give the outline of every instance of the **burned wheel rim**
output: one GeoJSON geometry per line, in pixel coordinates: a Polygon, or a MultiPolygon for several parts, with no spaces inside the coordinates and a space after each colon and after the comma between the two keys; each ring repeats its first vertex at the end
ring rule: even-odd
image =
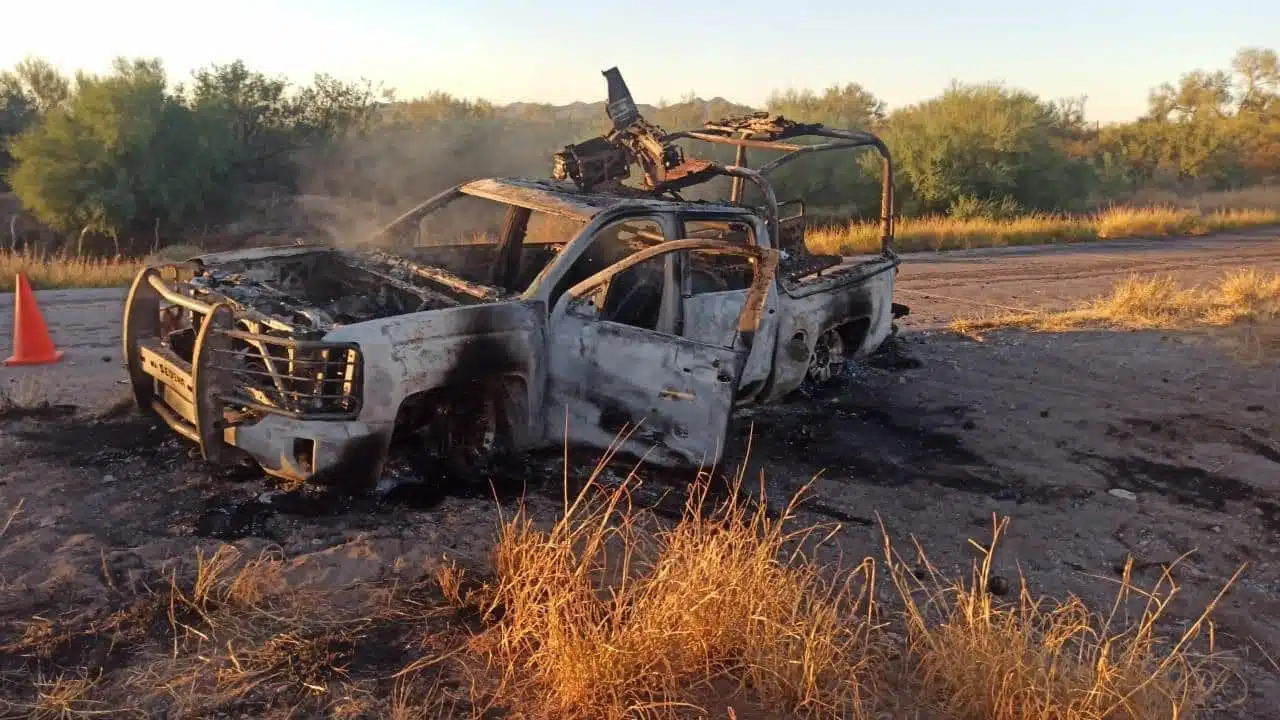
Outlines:
{"type": "Polygon", "coordinates": [[[496,445],[497,434],[496,421],[496,404],[492,397],[486,397],[470,408],[461,418],[462,422],[455,426],[455,436],[458,441],[455,449],[466,453],[476,460],[488,457],[493,451],[496,445]]]}
{"type": "Polygon", "coordinates": [[[815,383],[826,383],[842,370],[847,359],[843,337],[835,330],[829,330],[821,335],[817,341],[810,359],[808,374],[808,379],[815,383]]]}
{"type": "Polygon", "coordinates": [[[436,409],[436,435],[439,453],[448,459],[467,465],[482,463],[496,450],[498,443],[498,403],[486,393],[479,398],[468,402],[460,401],[443,404],[436,409]]]}

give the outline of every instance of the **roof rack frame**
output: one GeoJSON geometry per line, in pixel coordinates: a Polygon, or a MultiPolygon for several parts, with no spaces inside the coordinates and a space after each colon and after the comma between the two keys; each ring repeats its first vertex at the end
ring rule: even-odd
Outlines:
{"type": "MultiPolygon", "coordinates": [[[[731,172],[719,173],[733,177],[730,202],[740,203],[743,190],[742,180],[749,179],[760,188],[769,185],[766,175],[806,154],[871,147],[876,149],[882,160],[880,225],[882,253],[893,256],[894,218],[894,170],[890,152],[882,140],[869,132],[828,128],[819,124],[795,124],[774,135],[772,139],[759,139],[751,136],[759,133],[749,129],[731,129],[712,122],[701,128],[674,132],[661,137],[663,143],[684,139],[692,139],[710,143],[735,146],[737,151],[733,168],[737,171],[748,169],[749,173],[731,172]],[[755,169],[747,167],[746,152],[748,148],[778,151],[786,153],[755,169]],[[821,137],[829,139],[833,142],[804,145],[784,141],[799,137],[821,137]]],[[[778,214],[776,198],[771,187],[765,192],[768,215],[776,221],[778,214]]]]}

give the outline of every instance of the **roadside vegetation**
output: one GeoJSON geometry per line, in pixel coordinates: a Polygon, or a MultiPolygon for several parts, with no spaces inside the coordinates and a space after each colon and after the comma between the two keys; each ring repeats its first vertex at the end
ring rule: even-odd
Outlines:
{"type": "Polygon", "coordinates": [[[109,257],[105,258],[80,257],[64,254],[39,254],[34,251],[16,252],[0,252],[0,291],[14,292],[16,274],[25,274],[34,289],[48,289],[118,287],[127,286],[143,265],[141,260],[109,257]]]}
{"type": "MultiPolygon", "coordinates": [[[[1214,233],[1280,225],[1280,185],[1275,188],[1257,188],[1247,195],[1258,196],[1269,190],[1274,195],[1275,209],[1246,206],[1203,210],[1196,207],[1160,206],[1150,207],[1115,207],[1086,216],[1032,214],[1006,219],[975,218],[959,219],[942,215],[902,219],[896,227],[896,248],[902,252],[965,249],[1142,238],[1198,236],[1214,233]]],[[[13,292],[16,273],[25,273],[35,289],[125,287],[147,260],[122,256],[88,257],[65,253],[41,254],[34,251],[12,252],[0,251],[0,292],[13,292]]],[[[810,228],[806,243],[815,252],[850,254],[878,251],[880,240],[879,225],[873,222],[856,222],[810,228]]],[[[201,252],[198,246],[174,245],[151,257],[177,259],[201,252]]]]}
{"type": "MultiPolygon", "coordinates": [[[[136,258],[174,244],[196,245],[222,230],[232,235],[257,221],[265,198],[324,196],[396,211],[465,178],[488,175],[546,175],[554,149],[601,132],[607,122],[602,102],[562,108],[530,103],[505,106],[440,93],[404,100],[375,82],[343,82],[322,74],[302,86],[252,70],[240,61],[198,69],[190,78],[170,78],[159,59],[120,58],[108,73],[62,76],[51,64],[33,57],[0,74],[0,259],[7,270],[37,262],[54,265],[36,285],[45,287],[119,283],[113,262],[96,273],[79,258],[136,258]]],[[[1027,90],[992,84],[954,84],[932,99],[893,109],[856,81],[823,89],[774,93],[766,109],[796,120],[872,129],[884,138],[896,160],[900,244],[909,250],[1206,233],[1276,223],[1280,210],[1280,59],[1273,48],[1242,48],[1223,70],[1192,70],[1150,91],[1147,113],[1133,121],[1100,125],[1087,119],[1083,99],[1048,101],[1027,90]]],[[[773,176],[781,199],[805,197],[817,247],[848,252],[874,247],[879,190],[876,157],[833,154],[806,157],[773,176]]],[[[647,117],[669,130],[757,108],[691,96],[642,107],[647,117]]],[[[729,163],[732,149],[690,145],[690,150],[729,163]]],[[[727,186],[710,185],[701,196],[722,194],[727,186]]]]}
{"type": "Polygon", "coordinates": [[[1118,283],[1110,294],[1062,312],[1007,312],[954,319],[950,326],[953,331],[975,337],[992,330],[1023,328],[1038,331],[1060,331],[1092,327],[1138,329],[1184,329],[1203,328],[1217,331],[1217,337],[1235,347],[1244,358],[1254,360],[1274,360],[1280,350],[1280,274],[1264,272],[1252,267],[1244,267],[1227,273],[1214,283],[1204,286],[1184,287],[1172,275],[1132,276],[1118,283]]]}
{"type": "Polygon", "coordinates": [[[911,717],[1076,720],[1195,717],[1232,676],[1230,657],[1214,649],[1208,616],[1216,599],[1191,623],[1175,624],[1164,615],[1178,591],[1168,566],[1153,586],[1139,588],[1126,568],[1105,613],[1076,598],[1039,599],[1030,587],[995,576],[992,562],[1008,521],[995,519],[969,577],[943,578],[917,546],[900,556],[884,527],[881,556],[850,563],[819,560],[834,527],[799,525],[790,506],[774,517],[739,492],[717,495],[705,475],[691,484],[683,518],[673,524],[629,504],[633,478],[606,486],[591,480],[554,523],[535,523],[523,508],[501,522],[490,566],[467,568],[445,561],[432,572],[336,589],[292,583],[289,559],[271,552],[249,557],[231,544],[208,549],[144,590],[113,588],[120,610],[74,621],[38,616],[24,622],[0,654],[8,668],[0,677],[5,703],[30,717],[258,716],[619,718],[738,717],[856,718],[911,717]],[[84,655],[108,658],[97,668],[74,664],[84,655]]]}
{"type": "Polygon", "coordinates": [[[953,330],[967,333],[1009,327],[1023,327],[1040,330],[1056,330],[1089,326],[1105,326],[1139,329],[1158,329],[1194,326],[1228,326],[1240,323],[1263,323],[1280,320],[1280,275],[1246,267],[1225,274],[1215,283],[1207,287],[1183,287],[1171,275],[1133,276],[1118,283],[1110,294],[1068,311],[1013,313],[973,318],[957,318],[951,325],[953,330]]]}
{"type": "MultiPolygon", "coordinates": [[[[902,252],[963,249],[1138,238],[1194,236],[1225,231],[1280,225],[1280,186],[1272,190],[1274,207],[1216,207],[1209,209],[1171,205],[1140,207],[1113,207],[1090,214],[1078,215],[1037,213],[1006,218],[931,216],[901,219],[895,227],[895,245],[902,252]]],[[[844,254],[877,251],[880,243],[880,229],[877,223],[863,222],[814,228],[808,234],[808,245],[813,251],[844,254]]],[[[1261,195],[1265,189],[1257,188],[1248,195],[1261,195]]]]}

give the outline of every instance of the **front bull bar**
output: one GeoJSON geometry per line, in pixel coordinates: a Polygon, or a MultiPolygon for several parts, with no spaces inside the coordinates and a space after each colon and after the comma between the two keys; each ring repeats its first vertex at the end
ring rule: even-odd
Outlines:
{"type": "Polygon", "coordinates": [[[212,362],[216,350],[231,351],[231,339],[226,333],[233,330],[234,314],[231,305],[221,302],[210,305],[170,289],[164,282],[157,267],[144,268],[136,277],[126,298],[123,326],[123,353],[135,401],[140,409],[153,412],[178,433],[199,444],[204,459],[212,463],[226,463],[233,451],[224,438],[226,423],[221,396],[231,389],[231,380],[228,371],[212,362]],[[202,315],[189,363],[160,341],[160,311],[162,301],[193,312],[193,320],[202,315]]]}
{"type": "Polygon", "coordinates": [[[205,460],[218,465],[229,461],[237,450],[226,440],[226,430],[259,414],[275,414],[298,420],[350,420],[359,415],[362,359],[355,344],[305,341],[236,330],[236,313],[230,302],[207,303],[168,287],[157,266],[141,269],[131,285],[124,307],[122,349],[135,401],[139,409],[156,414],[174,431],[198,444],[205,460]],[[217,360],[235,355],[235,339],[257,348],[268,365],[268,372],[244,369],[246,373],[269,376],[283,396],[345,401],[346,409],[340,412],[306,411],[276,406],[244,396],[229,366],[217,360]],[[287,382],[312,382],[316,379],[276,370],[266,346],[286,347],[290,365],[316,366],[339,365],[346,367],[341,394],[304,393],[284,388],[287,382]],[[196,330],[190,363],[162,341],[161,302],[192,312],[192,325],[196,330]],[[298,360],[296,354],[311,351],[340,351],[342,360],[298,360]]]}

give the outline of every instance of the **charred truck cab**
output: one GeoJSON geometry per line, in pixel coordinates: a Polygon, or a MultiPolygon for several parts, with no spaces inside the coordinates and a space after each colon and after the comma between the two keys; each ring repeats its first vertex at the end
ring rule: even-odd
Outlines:
{"type": "Polygon", "coordinates": [[[663,465],[710,465],[720,460],[736,408],[779,400],[805,382],[829,381],[845,361],[872,353],[891,333],[893,318],[906,310],[892,302],[898,260],[893,250],[893,175],[888,150],[875,136],[760,114],[708,123],[701,129],[667,134],[641,118],[615,68],[607,72],[611,133],[558,152],[550,179],[489,178],[464,183],[425,201],[361,242],[340,247],[292,246],[203,255],[183,263],[147,267],[135,278],[124,307],[123,353],[137,404],[198,445],[209,462],[221,464],[248,457],[270,474],[292,480],[367,485],[377,480],[394,438],[420,442],[449,462],[468,463],[495,453],[569,444],[605,449],[627,436],[620,449],[663,465]],[[803,200],[779,203],[766,176],[775,168],[809,153],[872,147],[884,158],[881,252],[857,257],[814,255],[806,249],[803,200]],[[502,214],[482,234],[461,240],[432,219],[464,202],[484,202],[502,214]],[[738,150],[734,166],[685,158],[676,140],[731,144],[738,150]],[[730,199],[716,202],[684,200],[679,191],[721,177],[731,178],[730,199]],[[747,168],[747,149],[785,153],[757,169],[747,168]],[[643,188],[622,185],[633,164],[642,168],[643,188]],[[744,184],[755,187],[759,202],[744,202],[744,184]],[[801,137],[818,137],[817,144],[796,144],[801,137]]]}

